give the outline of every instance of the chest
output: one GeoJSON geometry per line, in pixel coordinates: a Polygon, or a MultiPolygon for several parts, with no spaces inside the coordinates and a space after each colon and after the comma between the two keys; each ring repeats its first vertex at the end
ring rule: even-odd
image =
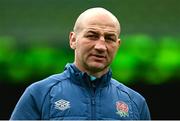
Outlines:
{"type": "Polygon", "coordinates": [[[56,119],[61,120],[65,119],[70,120],[76,119],[81,120],[90,120],[94,119],[103,120],[127,120],[136,119],[139,115],[135,115],[136,109],[133,104],[130,100],[127,94],[117,90],[117,89],[110,86],[103,88],[96,89],[95,92],[93,89],[89,88],[85,88],[79,87],[76,85],[68,85],[68,87],[55,87],[50,91],[49,96],[49,115],[50,119],[56,119]]]}

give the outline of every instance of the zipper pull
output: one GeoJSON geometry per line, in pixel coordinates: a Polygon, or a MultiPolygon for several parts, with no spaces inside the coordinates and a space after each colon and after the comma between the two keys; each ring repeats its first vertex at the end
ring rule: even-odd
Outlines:
{"type": "Polygon", "coordinates": [[[96,86],[95,82],[91,82],[91,85],[94,92],[95,94],[96,86]]]}
{"type": "Polygon", "coordinates": [[[94,97],[91,101],[94,106],[95,104],[95,100],[94,97]]]}

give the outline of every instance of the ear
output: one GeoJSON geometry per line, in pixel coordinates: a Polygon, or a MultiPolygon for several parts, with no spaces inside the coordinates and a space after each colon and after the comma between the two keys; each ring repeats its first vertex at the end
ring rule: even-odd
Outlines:
{"type": "Polygon", "coordinates": [[[69,37],[69,42],[70,46],[72,49],[76,49],[76,36],[75,32],[70,32],[69,37]]]}
{"type": "Polygon", "coordinates": [[[120,37],[117,41],[118,45],[118,48],[121,44],[121,40],[120,37]]]}

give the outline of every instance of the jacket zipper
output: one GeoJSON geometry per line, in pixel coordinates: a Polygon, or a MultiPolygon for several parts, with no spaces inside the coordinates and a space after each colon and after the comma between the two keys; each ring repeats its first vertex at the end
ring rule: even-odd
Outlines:
{"type": "Polygon", "coordinates": [[[96,98],[92,97],[91,102],[91,108],[92,106],[91,110],[92,114],[91,112],[91,119],[94,120],[95,120],[95,99],[96,98]]]}
{"type": "Polygon", "coordinates": [[[96,113],[95,107],[96,103],[95,98],[95,87],[96,89],[95,84],[91,83],[91,119],[94,120],[95,120],[95,111],[96,113]]]}

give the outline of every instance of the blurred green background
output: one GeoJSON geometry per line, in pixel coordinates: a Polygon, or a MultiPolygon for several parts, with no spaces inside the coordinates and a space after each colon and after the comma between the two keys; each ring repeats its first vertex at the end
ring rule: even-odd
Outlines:
{"type": "Polygon", "coordinates": [[[107,0],[86,1],[60,0],[47,1],[41,0],[36,1],[34,0],[1,0],[0,3],[0,73],[0,82],[5,80],[11,83],[24,83],[33,77],[40,78],[44,77],[50,74],[61,72],[67,62],[73,62],[73,51],[69,49],[68,39],[68,35],[72,28],[77,17],[81,12],[90,7],[101,6],[106,8],[114,13],[120,21],[122,29],[120,37],[122,39],[122,43],[116,58],[112,66],[115,78],[122,81],[127,84],[131,83],[135,83],[134,80],[141,80],[145,83],[152,84],[160,84],[169,81],[174,77],[180,79],[179,71],[180,63],[180,38],[179,34],[180,22],[179,23],[180,18],[178,10],[180,10],[177,3],[180,3],[178,0],[153,0],[149,1],[139,0],[135,1],[131,0],[122,1],[116,0],[111,1],[107,0]]]}
{"type": "MultiPolygon", "coordinates": [[[[117,56],[114,61],[111,67],[114,73],[113,76],[122,82],[127,84],[136,83],[134,80],[141,81],[148,84],[161,84],[171,80],[171,78],[175,77],[180,80],[179,70],[180,64],[180,44],[179,40],[180,38],[164,35],[160,37],[156,38],[146,34],[132,34],[130,35],[122,36],[122,43],[118,52],[117,56]]],[[[63,71],[65,65],[69,62],[73,62],[74,55],[73,50],[70,50],[68,42],[68,37],[64,40],[58,40],[61,41],[67,41],[63,43],[56,42],[54,43],[50,40],[32,39],[31,37],[27,37],[28,42],[24,43],[17,40],[16,36],[8,35],[0,37],[0,57],[1,77],[0,82],[5,80],[9,83],[24,83],[33,77],[37,80],[46,76],[63,71]]]]}
{"type": "MultiPolygon", "coordinates": [[[[157,98],[157,96],[152,95],[154,87],[172,84],[171,89],[180,82],[180,19],[180,0],[99,0],[0,0],[0,84],[1,92],[14,92],[19,85],[23,85],[22,90],[31,83],[42,79],[52,74],[63,72],[65,64],[73,62],[74,53],[69,46],[69,33],[72,29],[75,21],[79,14],[90,7],[104,7],[113,13],[120,20],[122,31],[120,37],[122,41],[121,45],[116,57],[111,66],[113,71],[113,77],[139,91],[150,100],[153,98],[157,98]],[[140,83],[142,86],[137,87],[140,83]]],[[[151,105],[153,117],[157,119],[163,119],[163,115],[154,112],[153,105],[151,105]]],[[[7,111],[3,113],[4,120],[9,116],[11,111],[7,111]]],[[[12,105],[14,106],[19,97],[23,91],[18,93],[12,105]]],[[[9,99],[6,95],[2,98],[6,103],[9,99]]],[[[168,118],[172,118],[176,113],[173,114],[168,118]]],[[[149,101],[150,105],[154,103],[149,101]]]]}

